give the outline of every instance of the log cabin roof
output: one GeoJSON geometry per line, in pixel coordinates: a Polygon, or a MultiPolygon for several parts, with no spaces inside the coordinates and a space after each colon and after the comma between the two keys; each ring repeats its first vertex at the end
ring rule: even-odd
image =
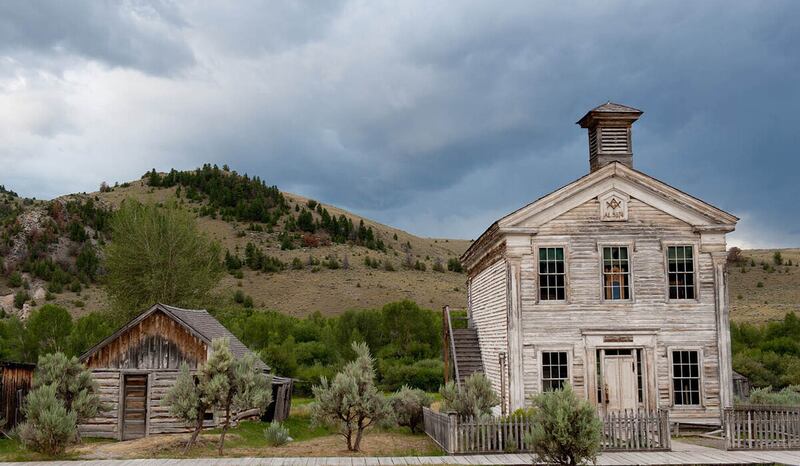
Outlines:
{"type": "MultiPolygon", "coordinates": [[[[155,312],[162,312],[170,317],[191,333],[200,339],[210,348],[211,342],[217,338],[227,338],[230,343],[230,349],[235,357],[241,358],[252,351],[207,311],[202,309],[185,309],[158,303],[123,326],[113,334],[96,345],[83,354],[80,359],[85,362],[88,358],[131,328],[155,312]]],[[[265,371],[270,371],[269,367],[256,355],[257,364],[259,368],[265,371]]]]}
{"type": "Polygon", "coordinates": [[[503,233],[514,232],[536,233],[538,224],[572,208],[568,200],[583,197],[597,197],[592,189],[599,186],[606,180],[612,180],[611,184],[617,184],[625,190],[636,189],[645,199],[640,199],[647,203],[659,204],[654,207],[666,205],[674,206],[681,219],[698,228],[731,231],[739,218],[731,214],[648,175],[618,162],[613,162],[598,170],[590,173],[512,212],[493,223],[478,239],[473,242],[460,258],[468,269],[499,241],[503,241],[503,233]]]}
{"type": "Polygon", "coordinates": [[[0,368],[4,367],[15,368],[20,368],[35,369],[36,365],[32,363],[21,362],[11,361],[0,361],[0,368]]]}

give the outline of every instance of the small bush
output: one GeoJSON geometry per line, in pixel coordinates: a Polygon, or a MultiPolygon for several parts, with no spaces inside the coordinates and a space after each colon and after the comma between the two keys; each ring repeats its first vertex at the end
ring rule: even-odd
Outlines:
{"type": "Polygon", "coordinates": [[[450,271],[459,273],[463,273],[463,267],[459,260],[456,258],[450,258],[448,261],[447,265],[447,269],[450,271]]]}
{"type": "Polygon", "coordinates": [[[29,300],[30,298],[29,294],[25,291],[18,291],[14,296],[14,306],[18,309],[22,309],[25,302],[29,300]]]}
{"type": "Polygon", "coordinates": [[[432,267],[433,271],[440,272],[445,272],[445,269],[443,264],[440,258],[436,258],[432,267]]]}
{"type": "Polygon", "coordinates": [[[241,304],[243,303],[245,299],[245,295],[243,291],[241,290],[236,290],[233,298],[235,303],[241,304]]]}
{"type": "Polygon", "coordinates": [[[388,272],[392,272],[396,271],[395,267],[393,266],[391,262],[387,259],[384,263],[384,270],[388,272]]]}
{"type": "Polygon", "coordinates": [[[404,386],[390,398],[390,402],[398,425],[409,427],[412,433],[416,433],[423,422],[423,407],[429,407],[432,402],[432,398],[422,390],[418,389],[414,389],[407,386],[404,386]]]}
{"type": "Polygon", "coordinates": [[[756,284],[757,288],[762,288],[764,287],[764,283],[760,281],[756,284]]]}
{"type": "Polygon", "coordinates": [[[291,440],[288,429],[278,422],[272,421],[264,431],[264,435],[268,444],[274,447],[285,445],[287,443],[291,440]]]}
{"type": "Polygon", "coordinates": [[[487,377],[482,373],[473,373],[464,382],[463,389],[459,389],[454,380],[441,387],[439,392],[442,397],[441,407],[441,411],[445,412],[450,411],[455,411],[461,416],[472,416],[479,417],[490,414],[491,408],[499,404],[500,400],[496,393],[492,389],[491,383],[487,377]]]}
{"type": "Polygon", "coordinates": [[[548,464],[576,465],[589,461],[595,462],[601,445],[602,424],[597,415],[595,408],[586,401],[577,397],[568,383],[563,389],[541,393],[533,398],[534,411],[533,418],[533,429],[528,438],[539,461],[548,464]]]}
{"type": "Polygon", "coordinates": [[[300,258],[296,257],[292,259],[291,268],[295,270],[299,270],[303,269],[303,264],[300,258]]]}
{"type": "Polygon", "coordinates": [[[22,286],[22,277],[20,273],[16,271],[9,275],[8,280],[8,286],[14,288],[22,286]]]}
{"type": "Polygon", "coordinates": [[[34,389],[27,395],[23,409],[27,419],[19,428],[19,436],[21,441],[26,448],[49,455],[57,455],[63,453],[67,445],[76,438],[76,432],[77,418],[75,413],[67,410],[56,395],[56,386],[51,383],[34,389]]]}
{"type": "Polygon", "coordinates": [[[771,386],[753,389],[749,397],[749,404],[762,405],[796,406],[800,406],[800,385],[791,385],[779,391],[773,391],[771,386]]]}

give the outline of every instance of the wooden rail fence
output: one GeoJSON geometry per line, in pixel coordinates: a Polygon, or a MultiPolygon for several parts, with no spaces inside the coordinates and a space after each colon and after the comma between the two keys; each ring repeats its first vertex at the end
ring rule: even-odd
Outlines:
{"type": "MultiPolygon", "coordinates": [[[[424,423],[425,431],[447,454],[470,454],[508,452],[531,452],[533,447],[528,442],[528,436],[533,428],[532,420],[518,417],[503,418],[495,417],[478,418],[470,417],[460,417],[453,413],[439,413],[424,407],[424,423]]],[[[605,451],[664,451],[670,449],[669,415],[666,409],[656,412],[640,411],[612,414],[603,418],[602,446],[605,451]]]]}
{"type": "Polygon", "coordinates": [[[726,408],[724,412],[724,424],[726,443],[726,448],[730,450],[765,449],[795,449],[800,448],[800,407],[778,406],[739,406],[731,408],[726,408]]]}

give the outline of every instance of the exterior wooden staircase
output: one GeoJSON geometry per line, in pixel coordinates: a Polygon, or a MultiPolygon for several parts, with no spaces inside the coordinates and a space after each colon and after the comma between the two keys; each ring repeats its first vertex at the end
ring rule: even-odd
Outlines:
{"type": "Polygon", "coordinates": [[[454,378],[460,387],[466,378],[477,372],[484,372],[477,330],[471,326],[468,317],[452,315],[448,305],[443,308],[443,324],[445,375],[446,382],[454,378]]]}

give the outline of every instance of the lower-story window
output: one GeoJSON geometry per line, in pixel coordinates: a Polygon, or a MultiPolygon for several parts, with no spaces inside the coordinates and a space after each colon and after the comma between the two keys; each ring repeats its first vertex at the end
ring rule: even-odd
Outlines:
{"type": "Polygon", "coordinates": [[[673,350],[672,355],[673,397],[674,406],[685,406],[700,405],[700,375],[699,352],[694,350],[673,350]]]}
{"type": "Polygon", "coordinates": [[[566,351],[546,351],[542,353],[542,391],[549,391],[562,388],[568,380],[568,357],[566,351]]]}

